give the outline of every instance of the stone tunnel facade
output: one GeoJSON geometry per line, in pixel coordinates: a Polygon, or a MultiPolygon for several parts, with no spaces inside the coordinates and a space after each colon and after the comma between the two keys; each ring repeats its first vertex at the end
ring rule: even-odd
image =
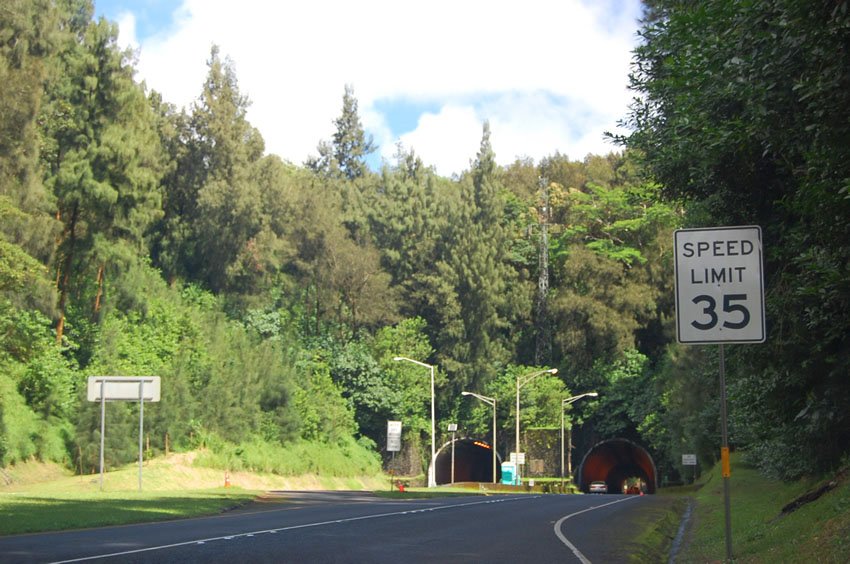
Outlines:
{"type": "MultiPolygon", "coordinates": [[[[435,469],[435,480],[438,485],[456,482],[493,482],[493,451],[489,442],[469,438],[455,439],[455,461],[454,480],[452,480],[451,461],[451,441],[443,445],[436,454],[435,469]]],[[[496,481],[501,480],[501,459],[496,453],[496,481]]]]}
{"type": "Polygon", "coordinates": [[[605,481],[608,486],[608,491],[613,493],[622,491],[623,484],[627,478],[638,477],[646,484],[646,493],[655,494],[657,487],[657,471],[654,461],[645,449],[633,442],[626,439],[612,439],[598,443],[587,452],[581,463],[577,477],[578,486],[583,491],[587,491],[591,482],[596,481],[605,481]]]}

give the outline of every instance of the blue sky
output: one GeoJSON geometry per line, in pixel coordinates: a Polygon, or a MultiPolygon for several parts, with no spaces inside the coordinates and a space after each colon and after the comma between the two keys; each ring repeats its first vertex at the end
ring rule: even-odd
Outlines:
{"type": "Polygon", "coordinates": [[[188,107],[200,92],[212,43],[232,60],[241,90],[253,101],[247,117],[262,133],[269,151],[299,165],[316,151],[318,141],[331,137],[346,83],[353,86],[364,125],[380,147],[372,164],[391,159],[399,142],[445,175],[462,172],[477,153],[484,121],[490,121],[492,146],[501,165],[526,156],[538,160],[557,151],[576,159],[617,149],[602,138],[625,115],[631,95],[625,87],[640,14],[640,0],[428,0],[359,0],[312,0],[308,2],[242,0],[95,0],[95,13],[119,24],[119,42],[138,50],[137,77],[179,107],[188,107]]]}

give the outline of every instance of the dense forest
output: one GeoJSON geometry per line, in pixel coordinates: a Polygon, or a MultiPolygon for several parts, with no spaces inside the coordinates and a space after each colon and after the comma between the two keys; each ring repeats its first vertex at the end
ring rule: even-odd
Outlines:
{"type": "MultiPolygon", "coordinates": [[[[630,81],[636,95],[618,151],[574,160],[556,152],[538,162],[521,158],[506,166],[497,165],[487,122],[468,169],[453,178],[441,177],[411,149],[399,145],[394,159],[371,171],[365,160],[375,149],[360,121],[355,90],[345,84],[334,133],[306,163],[289,163],[265,151],[262,135],[245,117],[250,99],[240,90],[235,65],[211,45],[204,82],[190,108],[175,108],[135,79],[133,55],[118,48],[116,24],[94,18],[91,0],[6,0],[0,17],[0,467],[31,458],[56,461],[85,474],[97,469],[100,407],[85,398],[89,375],[159,375],[163,401],[145,407],[146,456],[202,447],[221,463],[281,472],[373,472],[380,467],[388,419],[404,421],[404,442],[426,465],[430,426],[430,378],[420,365],[392,360],[399,355],[436,365],[437,427],[454,420],[468,436],[489,437],[491,408],[460,395],[465,390],[497,398],[500,454],[512,449],[516,376],[554,366],[559,371],[536,379],[523,389],[522,427],[560,427],[561,399],[593,390],[600,395],[569,406],[579,450],[605,438],[626,437],[650,450],[666,480],[676,480],[681,453],[695,452],[704,465],[719,457],[718,347],[676,345],[671,234],[682,226],[759,225],[763,228],[768,339],[764,344],[726,347],[731,444],[768,475],[789,479],[830,470],[848,459],[850,439],[850,3],[836,0],[647,1],[630,81]]],[[[138,407],[132,403],[110,404],[106,463],[112,468],[136,457],[138,407]]]]}

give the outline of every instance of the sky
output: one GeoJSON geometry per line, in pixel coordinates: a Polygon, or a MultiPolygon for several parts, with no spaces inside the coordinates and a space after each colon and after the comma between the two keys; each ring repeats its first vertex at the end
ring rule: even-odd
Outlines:
{"type": "Polygon", "coordinates": [[[369,162],[374,169],[384,161],[392,163],[399,143],[446,177],[468,169],[480,146],[484,122],[489,120],[492,144],[498,164],[506,165],[521,157],[539,160],[556,152],[577,160],[619,149],[604,138],[605,131],[616,132],[633,96],[626,87],[639,24],[640,0],[405,0],[95,0],[95,13],[119,24],[119,44],[136,50],[137,79],[162,94],[166,101],[189,110],[201,92],[212,44],[232,61],[241,93],[249,97],[248,121],[262,132],[267,151],[295,164],[303,164],[334,131],[333,120],[340,115],[345,85],[352,85],[362,123],[379,148],[369,162]]]}

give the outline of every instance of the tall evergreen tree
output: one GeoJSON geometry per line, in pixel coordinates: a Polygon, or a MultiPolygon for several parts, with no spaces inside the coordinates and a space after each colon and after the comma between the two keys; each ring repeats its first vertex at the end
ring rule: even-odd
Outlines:
{"type": "Polygon", "coordinates": [[[516,272],[509,266],[507,236],[503,224],[503,189],[491,144],[489,123],[484,123],[480,149],[470,171],[460,182],[460,206],[449,228],[449,246],[445,273],[453,287],[457,301],[446,303],[443,319],[444,325],[437,348],[449,373],[456,374],[453,382],[456,388],[469,385],[482,390],[480,384],[495,376],[500,366],[507,361],[508,356],[504,341],[512,306],[518,305],[510,299],[516,272]]]}
{"type": "Polygon", "coordinates": [[[104,268],[110,256],[117,256],[116,244],[129,243],[136,251],[140,249],[144,231],[160,212],[158,184],[160,148],[153,126],[153,117],[141,87],[134,82],[132,68],[117,45],[117,27],[103,20],[91,24],[92,6],[88,1],[69,2],[62,13],[64,36],[56,70],[47,83],[47,102],[42,109],[43,161],[48,185],[56,198],[57,216],[63,225],[56,271],[60,296],[58,338],[62,337],[65,312],[73,289],[82,290],[83,276],[97,281],[92,307],[97,310],[102,289],[104,268]],[[85,272],[92,266],[97,272],[85,272]]]}
{"type": "Polygon", "coordinates": [[[262,213],[259,187],[252,180],[252,169],[262,156],[265,145],[259,132],[247,121],[246,114],[249,100],[240,93],[232,62],[221,58],[217,47],[213,46],[208,63],[209,71],[200,97],[191,117],[192,137],[190,154],[195,166],[202,167],[192,175],[197,183],[196,216],[191,218],[193,242],[190,255],[183,258],[190,264],[191,277],[202,281],[215,292],[230,289],[238,290],[233,283],[233,268],[239,269],[240,255],[250,251],[251,242],[260,230],[262,213]]]}
{"type": "Polygon", "coordinates": [[[0,82],[4,85],[0,92],[0,203],[0,299],[7,298],[19,306],[37,306],[44,314],[53,310],[52,296],[48,286],[45,266],[51,259],[58,225],[50,216],[51,203],[39,173],[37,116],[43,100],[43,86],[54,50],[56,9],[49,2],[16,0],[7,4],[0,13],[0,82]]]}
{"type": "Polygon", "coordinates": [[[318,148],[319,156],[310,158],[306,163],[308,167],[327,176],[352,180],[363,177],[368,171],[366,157],[377,149],[370,134],[367,138],[358,113],[358,102],[354,95],[353,87],[346,84],[341,115],[334,120],[335,130],[331,142],[320,142],[318,148]]]}

